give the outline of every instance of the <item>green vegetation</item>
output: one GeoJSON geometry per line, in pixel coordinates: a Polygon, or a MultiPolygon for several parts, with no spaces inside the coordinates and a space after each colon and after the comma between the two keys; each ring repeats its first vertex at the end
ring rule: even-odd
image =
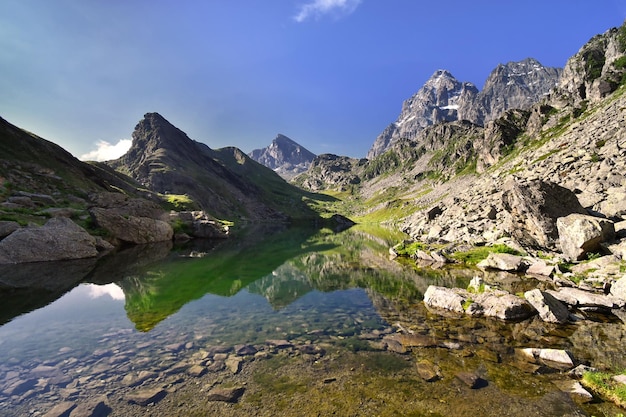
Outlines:
{"type": "Polygon", "coordinates": [[[403,242],[393,247],[395,251],[399,256],[408,257],[412,257],[419,250],[425,250],[429,247],[427,245],[421,242],[416,241],[416,242],[407,243],[403,242]]]}
{"type": "Polygon", "coordinates": [[[626,384],[619,383],[613,379],[614,374],[603,372],[595,372],[589,371],[584,373],[581,382],[584,386],[592,390],[601,396],[609,400],[622,407],[626,407],[626,384]]]}
{"type": "Polygon", "coordinates": [[[490,246],[476,247],[467,251],[452,253],[452,258],[468,265],[475,265],[488,257],[490,253],[506,253],[520,256],[524,255],[518,251],[503,244],[495,244],[497,245],[490,246]]]}
{"type": "Polygon", "coordinates": [[[169,194],[162,196],[166,203],[169,208],[176,211],[190,211],[199,209],[198,205],[194,202],[192,198],[185,194],[182,195],[178,194],[169,194]]]}
{"type": "Polygon", "coordinates": [[[583,53],[583,59],[587,76],[588,81],[593,81],[600,77],[605,63],[605,57],[602,51],[595,49],[589,49],[583,53]]]}
{"type": "Polygon", "coordinates": [[[619,48],[621,52],[625,53],[626,51],[626,24],[623,24],[618,30],[617,41],[618,39],[619,48]]]}
{"type": "Polygon", "coordinates": [[[462,306],[463,310],[466,311],[474,302],[474,300],[470,298],[469,298],[465,300],[462,306]]]}

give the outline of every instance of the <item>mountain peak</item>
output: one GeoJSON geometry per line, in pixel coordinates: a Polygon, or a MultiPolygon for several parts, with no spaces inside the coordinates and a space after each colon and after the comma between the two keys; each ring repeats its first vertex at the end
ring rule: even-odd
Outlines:
{"type": "Polygon", "coordinates": [[[304,171],[308,168],[316,155],[311,152],[283,134],[278,134],[268,147],[254,150],[248,154],[252,159],[275,171],[285,179],[289,179],[304,171]]]}
{"type": "Polygon", "coordinates": [[[397,120],[386,128],[376,139],[367,156],[368,160],[381,154],[400,138],[414,140],[422,130],[431,125],[446,121],[467,120],[479,125],[496,118],[506,110],[514,108],[528,108],[551,90],[559,80],[561,69],[545,67],[533,58],[527,58],[521,61],[498,65],[490,74],[482,91],[478,90],[475,85],[469,82],[459,82],[449,71],[442,69],[436,70],[417,93],[403,103],[402,110],[397,120]]]}

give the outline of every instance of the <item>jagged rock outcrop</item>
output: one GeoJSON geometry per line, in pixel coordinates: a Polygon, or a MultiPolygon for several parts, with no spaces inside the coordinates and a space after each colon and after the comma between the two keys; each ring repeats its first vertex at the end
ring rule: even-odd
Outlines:
{"type": "Polygon", "coordinates": [[[567,106],[576,107],[581,105],[586,106],[585,102],[597,102],[616,90],[623,81],[623,77],[626,73],[626,63],[623,57],[626,50],[626,26],[623,25],[619,28],[613,28],[600,35],[595,36],[586,43],[573,57],[568,60],[559,83],[550,97],[549,104],[561,108],[567,106]]]}
{"type": "Polygon", "coordinates": [[[76,259],[94,257],[98,255],[97,240],[84,229],[68,218],[60,217],[51,219],[42,226],[30,226],[18,229],[0,241],[0,263],[18,263],[52,261],[76,259]]]}
{"type": "Polygon", "coordinates": [[[413,139],[426,127],[441,122],[458,120],[459,102],[468,102],[474,100],[479,91],[472,83],[462,83],[453,77],[451,73],[445,70],[438,70],[430,77],[419,91],[403,103],[401,112],[396,121],[388,126],[377,138],[367,154],[367,158],[371,159],[383,153],[399,138],[413,139]]]}
{"type": "Polygon", "coordinates": [[[403,103],[402,110],[397,120],[388,126],[384,130],[375,140],[367,155],[368,160],[382,154],[401,138],[415,140],[420,132],[428,126],[447,121],[467,120],[481,126],[497,118],[509,109],[528,109],[548,93],[558,82],[561,72],[560,68],[545,67],[531,57],[522,61],[498,65],[490,74],[481,92],[471,83],[458,81],[446,70],[437,70],[418,92],[403,103]]]}
{"type": "Polygon", "coordinates": [[[293,179],[293,183],[306,189],[313,191],[318,191],[333,188],[345,188],[351,185],[359,184],[361,180],[356,172],[357,168],[362,165],[367,161],[347,157],[330,154],[321,154],[314,159],[308,171],[304,174],[293,179]]]}
{"type": "Polygon", "coordinates": [[[265,148],[252,150],[248,155],[252,159],[273,170],[286,180],[289,180],[299,174],[306,171],[310,166],[316,155],[289,138],[279,133],[271,144],[265,148]]]}
{"type": "Polygon", "coordinates": [[[527,109],[544,98],[557,83],[560,78],[562,72],[561,68],[546,67],[533,58],[528,58],[518,62],[509,62],[505,64],[499,64],[489,75],[483,87],[474,100],[463,104],[459,109],[459,119],[466,119],[482,125],[501,116],[506,111],[510,109],[527,109]]]}

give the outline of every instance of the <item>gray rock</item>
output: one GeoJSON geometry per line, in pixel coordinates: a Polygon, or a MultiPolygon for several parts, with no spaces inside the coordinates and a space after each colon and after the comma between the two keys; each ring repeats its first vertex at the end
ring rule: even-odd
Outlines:
{"type": "Polygon", "coordinates": [[[112,237],[121,241],[136,244],[141,244],[171,240],[173,236],[173,230],[169,223],[162,220],[151,218],[120,214],[119,210],[95,207],[88,210],[97,226],[101,227],[111,234],[112,237]]]}
{"type": "Polygon", "coordinates": [[[563,392],[567,393],[576,398],[583,403],[587,403],[593,400],[593,395],[586,390],[578,381],[572,380],[556,380],[552,382],[563,392]]]}
{"type": "Polygon", "coordinates": [[[468,297],[467,296],[466,292],[459,289],[452,289],[444,287],[433,286],[429,286],[424,294],[424,303],[429,306],[462,313],[465,311],[463,307],[468,297]]]}
{"type": "Polygon", "coordinates": [[[294,347],[292,343],[286,340],[280,339],[281,340],[275,339],[271,339],[266,341],[266,345],[267,344],[278,349],[282,349],[294,347]]]}
{"type": "Polygon", "coordinates": [[[568,352],[564,350],[547,348],[524,348],[515,350],[516,356],[530,362],[540,362],[552,367],[556,367],[559,369],[570,369],[574,367],[574,364],[572,358],[568,352]]]}
{"type": "Polygon", "coordinates": [[[0,241],[0,263],[18,263],[67,260],[94,257],[98,255],[96,247],[96,239],[71,220],[66,218],[51,218],[44,226],[31,226],[19,229],[0,241]]]}
{"type": "Polygon", "coordinates": [[[555,266],[551,265],[547,265],[544,261],[537,261],[530,265],[526,271],[527,274],[534,275],[539,275],[548,277],[552,276],[555,270],[555,266]]]}
{"type": "Polygon", "coordinates": [[[581,289],[568,287],[564,287],[556,291],[546,291],[557,299],[565,303],[573,306],[609,310],[617,308],[621,308],[625,305],[626,301],[611,295],[607,295],[583,290],[581,289]]]}
{"type": "Polygon", "coordinates": [[[108,404],[105,396],[85,401],[81,401],[70,413],[69,417],[104,417],[110,414],[112,410],[108,404]]]}
{"type": "Polygon", "coordinates": [[[227,368],[234,374],[240,373],[242,365],[243,359],[243,358],[231,355],[224,362],[227,368]]]}
{"type": "Polygon", "coordinates": [[[245,344],[243,345],[239,345],[235,346],[235,353],[239,356],[244,356],[253,355],[257,353],[257,349],[253,346],[251,345],[245,344]]]}
{"type": "Polygon", "coordinates": [[[477,267],[484,269],[488,268],[506,271],[510,271],[514,272],[522,269],[524,259],[520,256],[504,253],[497,253],[491,252],[487,258],[477,264],[477,267]]]}
{"type": "Polygon", "coordinates": [[[535,290],[527,291],[524,295],[526,300],[538,311],[539,315],[543,321],[554,323],[566,323],[569,318],[569,311],[565,305],[548,293],[542,292],[538,289],[533,289],[535,290]]]}
{"type": "Polygon", "coordinates": [[[626,275],[616,281],[611,287],[610,292],[611,295],[619,299],[624,300],[626,301],[626,275]]]}
{"type": "Polygon", "coordinates": [[[216,401],[234,403],[238,401],[240,397],[244,394],[246,388],[242,387],[224,388],[218,387],[210,390],[207,395],[207,401],[216,401]]]}
{"type": "Polygon", "coordinates": [[[77,406],[74,402],[64,401],[56,405],[45,414],[44,413],[44,417],[64,417],[69,416],[70,412],[77,406]]]}
{"type": "Polygon", "coordinates": [[[430,361],[425,359],[423,359],[418,361],[416,365],[418,374],[421,378],[427,382],[433,382],[441,379],[441,369],[436,365],[430,361]]]}
{"type": "Polygon", "coordinates": [[[488,385],[487,381],[482,378],[478,375],[474,373],[468,372],[460,372],[455,375],[460,380],[471,389],[478,389],[484,387],[488,385]]]}
{"type": "Polygon", "coordinates": [[[20,224],[14,221],[0,221],[0,239],[1,239],[9,235],[20,228],[20,224]]]}
{"type": "Polygon", "coordinates": [[[555,249],[559,236],[556,223],[558,218],[574,213],[586,213],[574,193],[567,189],[554,183],[539,180],[529,181],[524,183],[511,179],[504,184],[503,203],[505,209],[510,215],[504,225],[505,230],[525,247],[555,249]]]}
{"type": "Polygon", "coordinates": [[[495,317],[504,320],[524,320],[534,315],[535,311],[531,305],[525,300],[512,294],[502,291],[490,291],[476,296],[474,301],[481,306],[484,316],[489,317],[495,317]]]}
{"type": "Polygon", "coordinates": [[[184,225],[185,231],[191,236],[198,238],[224,238],[228,236],[229,230],[227,226],[222,225],[219,221],[203,211],[182,211],[180,212],[171,212],[169,216],[169,221],[174,224],[179,223],[184,225]]]}
{"type": "Polygon", "coordinates": [[[602,252],[601,243],[612,241],[615,236],[614,223],[608,220],[591,216],[579,214],[573,214],[557,219],[557,226],[561,251],[568,260],[582,260],[588,252],[602,252]]]}
{"type": "Polygon", "coordinates": [[[167,393],[164,389],[158,388],[153,388],[151,389],[145,389],[136,391],[128,394],[126,398],[129,403],[136,404],[143,406],[146,406],[152,403],[156,403],[165,397],[167,393]]]}
{"type": "Polygon", "coordinates": [[[626,374],[618,374],[620,375],[615,375],[612,377],[612,381],[613,380],[619,384],[624,385],[626,385],[626,374]]]}
{"type": "Polygon", "coordinates": [[[199,377],[203,375],[207,372],[206,368],[200,365],[194,365],[187,370],[187,373],[191,376],[195,377],[199,377]]]}

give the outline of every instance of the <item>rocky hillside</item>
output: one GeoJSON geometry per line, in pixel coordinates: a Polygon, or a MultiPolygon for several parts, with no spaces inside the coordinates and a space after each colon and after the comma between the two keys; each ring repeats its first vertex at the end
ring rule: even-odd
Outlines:
{"type": "Polygon", "coordinates": [[[117,160],[108,162],[111,167],[133,178],[147,188],[163,194],[184,195],[205,211],[219,218],[233,220],[240,218],[256,221],[263,220],[285,220],[290,217],[313,217],[313,213],[302,202],[303,192],[287,183],[275,173],[254,161],[237,148],[227,148],[214,150],[202,143],[193,140],[157,113],[148,113],[137,125],[132,135],[132,146],[126,154],[117,160]]]}
{"type": "Polygon", "coordinates": [[[479,91],[472,83],[459,81],[446,70],[437,70],[418,92],[403,103],[402,110],[397,120],[386,128],[377,138],[368,153],[367,158],[371,159],[384,153],[399,138],[415,140],[421,131],[427,127],[438,123],[462,120],[466,120],[481,126],[490,121],[495,119],[509,109],[527,109],[550,91],[556,85],[562,69],[545,67],[532,58],[521,61],[498,65],[487,78],[483,90],[479,91]]]}
{"type": "Polygon", "coordinates": [[[286,180],[289,180],[295,176],[307,170],[316,155],[289,138],[279,133],[269,146],[261,149],[256,149],[248,154],[249,157],[263,165],[273,170],[286,180]]]}
{"type": "MultiPolygon", "coordinates": [[[[624,110],[626,106],[626,28],[622,26],[595,37],[568,61],[559,83],[551,93],[526,110],[508,110],[500,117],[487,122],[483,126],[466,121],[445,121],[422,129],[412,138],[397,139],[386,152],[370,160],[357,161],[335,156],[318,157],[308,172],[296,178],[297,183],[312,189],[349,191],[350,208],[364,219],[400,219],[400,227],[416,240],[428,243],[462,242],[472,245],[492,244],[500,239],[511,239],[507,243],[529,252],[563,250],[555,219],[573,214],[588,214],[609,220],[619,236],[626,211],[626,141],[626,122],[624,110]]],[[[448,82],[446,73],[439,73],[440,83],[448,82]]],[[[603,250],[596,244],[585,252],[603,250]]],[[[566,257],[577,258],[582,255],[569,253],[566,257]]],[[[504,79],[501,69],[494,72],[504,79]]]]}

